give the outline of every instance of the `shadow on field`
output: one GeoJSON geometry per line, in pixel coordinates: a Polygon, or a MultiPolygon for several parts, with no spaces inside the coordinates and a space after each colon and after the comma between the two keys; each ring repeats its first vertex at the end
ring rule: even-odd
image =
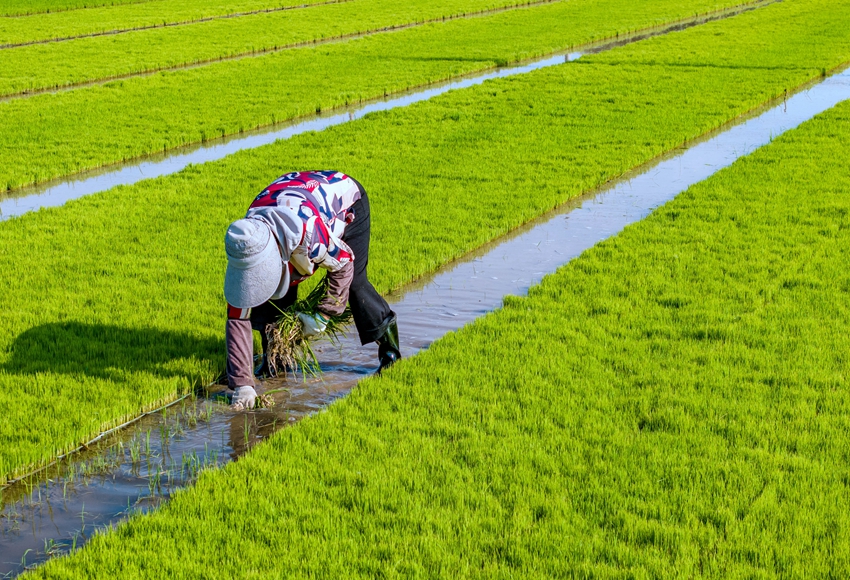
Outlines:
{"type": "Polygon", "coordinates": [[[81,374],[108,379],[116,379],[129,373],[143,372],[162,377],[180,376],[197,369],[215,368],[222,365],[223,335],[221,339],[201,338],[185,333],[146,328],[132,329],[113,325],[89,324],[78,322],[44,324],[31,328],[17,337],[11,346],[9,359],[0,368],[10,373],[32,374],[37,373],[56,373],[81,374]],[[178,364],[179,359],[195,359],[190,365],[178,364]]]}

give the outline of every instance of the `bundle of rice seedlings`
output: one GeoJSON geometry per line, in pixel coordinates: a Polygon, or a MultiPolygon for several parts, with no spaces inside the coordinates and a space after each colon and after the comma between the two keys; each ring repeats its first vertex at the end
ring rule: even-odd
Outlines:
{"type": "MultiPolygon", "coordinates": [[[[283,370],[288,370],[294,374],[300,369],[304,375],[318,376],[321,372],[320,366],[311,344],[311,339],[303,335],[301,323],[297,316],[297,311],[312,313],[326,294],[328,283],[325,277],[310,293],[306,298],[298,300],[291,308],[281,312],[276,323],[267,325],[265,330],[268,343],[267,361],[271,372],[277,374],[283,370]]],[[[344,335],[343,328],[352,321],[351,309],[347,307],[341,315],[331,317],[323,334],[315,338],[326,337],[333,343],[338,343],[339,337],[344,335]]]]}

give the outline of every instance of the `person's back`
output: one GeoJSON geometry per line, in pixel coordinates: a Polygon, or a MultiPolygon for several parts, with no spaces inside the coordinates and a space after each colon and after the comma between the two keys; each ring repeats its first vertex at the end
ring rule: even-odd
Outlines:
{"type": "Polygon", "coordinates": [[[232,401],[235,407],[253,407],[256,392],[254,388],[252,327],[265,336],[266,325],[274,323],[280,310],[292,307],[297,297],[297,285],[315,272],[316,265],[327,270],[328,291],[314,313],[298,313],[306,336],[322,333],[330,316],[342,314],[348,301],[362,344],[378,342],[380,370],[390,365],[401,357],[395,315],[367,278],[368,251],[370,234],[370,212],[366,191],[355,179],[336,171],[310,171],[289,173],[276,180],[260,193],[250,205],[246,217],[231,224],[225,237],[228,266],[225,278],[225,296],[228,302],[226,337],[228,355],[227,370],[229,384],[236,392],[232,401]]]}

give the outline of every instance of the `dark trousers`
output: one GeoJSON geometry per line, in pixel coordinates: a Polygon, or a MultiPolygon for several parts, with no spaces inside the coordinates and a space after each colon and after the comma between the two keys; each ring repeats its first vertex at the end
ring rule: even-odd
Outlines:
{"type": "MultiPolygon", "coordinates": [[[[370,208],[368,198],[364,188],[357,182],[361,192],[361,197],[352,207],[355,217],[354,221],[347,226],[341,239],[352,249],[354,256],[354,274],[350,289],[349,303],[361,343],[366,344],[375,341],[383,335],[395,315],[387,302],[376,290],[368,279],[367,273],[370,236],[370,208]]],[[[264,352],[266,348],[265,328],[267,324],[274,323],[279,316],[279,311],[291,307],[297,299],[297,287],[293,287],[283,298],[269,301],[253,309],[251,315],[251,326],[262,334],[264,352]]]]}

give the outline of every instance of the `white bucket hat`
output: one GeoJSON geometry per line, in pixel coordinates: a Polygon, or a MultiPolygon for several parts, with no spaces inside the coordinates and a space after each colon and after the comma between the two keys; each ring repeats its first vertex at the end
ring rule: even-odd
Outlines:
{"type": "Polygon", "coordinates": [[[227,303],[237,308],[253,308],[269,300],[281,287],[288,288],[288,268],[284,268],[281,253],[269,226],[261,220],[248,218],[235,221],[229,227],[225,236],[225,249],[228,261],[225,277],[224,292],[227,303]],[[282,280],[282,274],[286,274],[287,280],[282,280]]]}

